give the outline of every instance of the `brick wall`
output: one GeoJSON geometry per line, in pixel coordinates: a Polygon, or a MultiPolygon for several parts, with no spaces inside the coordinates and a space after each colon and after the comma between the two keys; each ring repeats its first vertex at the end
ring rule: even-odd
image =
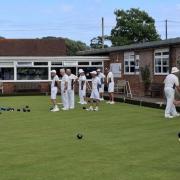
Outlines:
{"type": "MultiPolygon", "coordinates": [[[[5,95],[12,95],[16,93],[15,91],[15,87],[16,83],[14,82],[4,82],[3,85],[3,91],[5,95]]],[[[37,82],[40,86],[40,92],[38,93],[45,93],[50,91],[50,83],[48,82],[37,82]]]]}
{"type": "MultiPolygon", "coordinates": [[[[118,52],[114,53],[111,53],[110,56],[111,61],[110,61],[108,65],[109,67],[110,63],[121,63],[122,65],[122,77],[117,78],[116,81],[119,79],[124,79],[128,81],[129,81],[133,95],[139,96],[143,96],[145,94],[144,89],[144,85],[140,73],[139,75],[133,74],[135,75],[128,75],[124,74],[124,52],[118,52]]],[[[166,76],[162,75],[154,75],[154,50],[156,49],[141,49],[143,50],[134,51],[135,53],[135,55],[139,55],[140,57],[140,67],[145,67],[143,66],[147,65],[150,67],[151,73],[151,82],[154,83],[163,83],[164,80],[166,76]]],[[[171,47],[170,50],[170,67],[178,65],[177,64],[177,60],[179,60],[179,69],[180,67],[180,46],[175,46],[177,47],[171,47]]],[[[106,65],[107,67],[107,64],[106,65]]]]}

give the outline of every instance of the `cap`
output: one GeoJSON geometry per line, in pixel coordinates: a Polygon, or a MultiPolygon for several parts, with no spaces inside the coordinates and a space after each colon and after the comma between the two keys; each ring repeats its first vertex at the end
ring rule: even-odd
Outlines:
{"type": "Polygon", "coordinates": [[[171,73],[175,73],[179,72],[179,69],[176,67],[172,67],[172,69],[171,73]]]}
{"type": "Polygon", "coordinates": [[[56,75],[56,70],[51,70],[51,73],[55,73],[56,75]]]}
{"type": "Polygon", "coordinates": [[[96,75],[98,73],[95,71],[93,71],[89,73],[94,74],[96,75]]]}
{"type": "Polygon", "coordinates": [[[79,72],[80,74],[85,72],[84,71],[83,69],[79,69],[79,72]]]}

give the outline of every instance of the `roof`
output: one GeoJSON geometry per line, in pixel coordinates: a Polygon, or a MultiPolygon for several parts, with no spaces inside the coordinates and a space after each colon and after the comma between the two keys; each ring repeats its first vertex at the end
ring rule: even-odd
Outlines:
{"type": "Polygon", "coordinates": [[[0,56],[65,56],[66,54],[66,47],[65,42],[64,40],[59,38],[60,39],[0,39],[0,56]]]}
{"type": "Polygon", "coordinates": [[[134,50],[143,49],[154,48],[166,46],[175,45],[180,45],[180,37],[176,38],[164,40],[156,41],[142,43],[127,45],[123,46],[119,46],[113,47],[102,49],[95,49],[91,50],[83,51],[78,52],[77,55],[83,55],[81,56],[92,55],[108,55],[110,53],[119,51],[123,51],[134,50]]]}

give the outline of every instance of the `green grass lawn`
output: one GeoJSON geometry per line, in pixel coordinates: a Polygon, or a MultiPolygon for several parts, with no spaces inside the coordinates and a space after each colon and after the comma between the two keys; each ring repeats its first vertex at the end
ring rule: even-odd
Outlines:
{"type": "Polygon", "coordinates": [[[50,104],[49,97],[43,97],[36,96],[32,97],[0,97],[0,105],[7,106],[21,107],[27,104],[31,107],[32,112],[28,113],[18,112],[3,112],[0,116],[0,180],[180,180],[180,144],[177,138],[177,134],[180,130],[180,118],[166,121],[163,117],[164,112],[160,110],[119,103],[112,105],[102,104],[99,112],[85,112],[79,105],[76,110],[54,113],[49,112],[49,108],[50,104]],[[76,140],[76,134],[80,132],[84,134],[84,140],[76,140]]]}

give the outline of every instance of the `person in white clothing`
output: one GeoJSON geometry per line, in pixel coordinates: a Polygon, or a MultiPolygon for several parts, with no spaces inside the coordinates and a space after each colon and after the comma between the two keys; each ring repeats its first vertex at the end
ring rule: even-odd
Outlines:
{"type": "Polygon", "coordinates": [[[116,103],[114,101],[114,77],[113,73],[109,70],[106,71],[108,71],[107,80],[108,89],[109,97],[109,101],[106,103],[112,104],[116,103]]]}
{"type": "Polygon", "coordinates": [[[69,110],[68,94],[67,92],[68,88],[68,75],[66,74],[64,69],[60,69],[60,73],[62,77],[61,84],[61,93],[63,106],[62,110],[69,110]]]}
{"type": "Polygon", "coordinates": [[[97,69],[97,73],[99,80],[100,78],[101,83],[101,87],[99,89],[100,96],[100,100],[103,101],[104,99],[104,82],[105,76],[101,71],[100,69],[97,69]]]}
{"type": "Polygon", "coordinates": [[[59,79],[56,73],[56,70],[52,70],[51,73],[52,78],[51,87],[51,101],[53,105],[53,108],[51,110],[52,112],[56,112],[60,110],[59,109],[57,105],[56,99],[59,86],[59,79]]]}
{"type": "Polygon", "coordinates": [[[75,95],[74,91],[74,87],[76,82],[78,78],[78,77],[73,74],[72,74],[70,69],[68,69],[67,68],[66,73],[68,76],[68,87],[67,91],[68,97],[69,109],[74,109],[75,105],[74,98],[75,100],[74,93],[75,95]]]}
{"type": "Polygon", "coordinates": [[[100,98],[99,89],[101,86],[101,82],[99,78],[98,76],[97,78],[97,72],[95,71],[93,71],[90,73],[92,77],[92,87],[90,99],[90,107],[86,110],[90,111],[94,111],[92,110],[97,111],[99,110],[99,106],[100,98]]]}
{"type": "Polygon", "coordinates": [[[83,104],[87,104],[86,100],[85,102],[86,94],[86,77],[84,72],[83,69],[79,69],[79,75],[80,73],[79,82],[79,94],[80,102],[78,103],[83,104]]]}
{"type": "Polygon", "coordinates": [[[171,118],[179,116],[179,115],[176,110],[174,103],[175,97],[175,89],[180,90],[178,77],[176,75],[179,71],[179,69],[175,67],[173,67],[171,73],[172,74],[167,75],[167,76],[164,81],[165,87],[164,85],[164,90],[167,102],[166,105],[165,114],[165,118],[171,118]]]}

